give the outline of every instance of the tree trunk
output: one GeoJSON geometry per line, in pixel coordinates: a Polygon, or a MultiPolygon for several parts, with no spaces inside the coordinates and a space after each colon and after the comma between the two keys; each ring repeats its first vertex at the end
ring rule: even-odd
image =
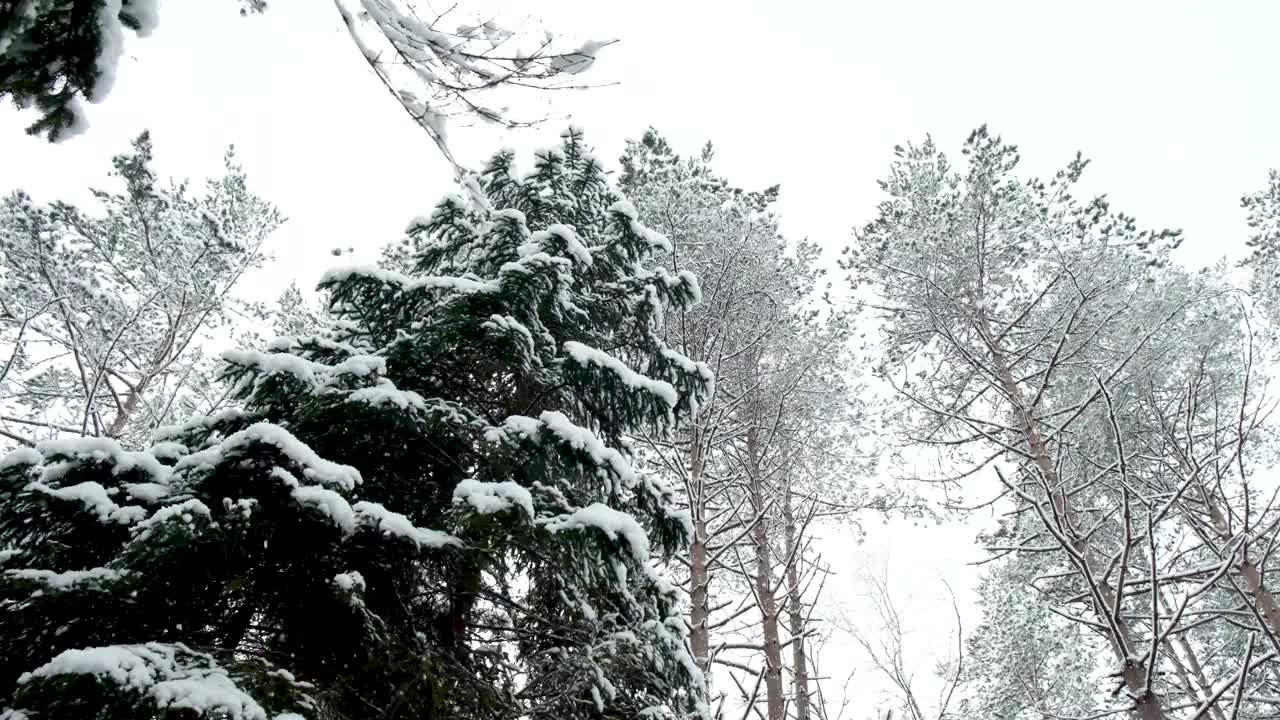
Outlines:
{"type": "Polygon", "coordinates": [[[693,520],[694,534],[689,547],[690,573],[689,582],[691,643],[695,661],[703,671],[708,683],[710,664],[709,620],[709,586],[706,511],[702,485],[704,465],[700,434],[697,429],[695,421],[690,454],[690,510],[693,520]]]}
{"type": "MultiPolygon", "coordinates": [[[[1185,633],[1174,633],[1172,637],[1175,644],[1186,660],[1186,668],[1180,662],[1176,663],[1185,685],[1198,703],[1210,698],[1213,693],[1213,685],[1206,676],[1202,666],[1194,649],[1188,641],[1185,633]]],[[[1208,710],[1214,720],[1227,720],[1221,708],[1216,702],[1208,710]]],[[[1173,612],[1162,591],[1157,598],[1165,613],[1171,616],[1173,612]]]]}
{"type": "MultiPolygon", "coordinates": [[[[1280,640],[1280,607],[1273,594],[1265,586],[1261,571],[1257,564],[1250,559],[1246,549],[1241,560],[1236,566],[1236,570],[1243,580],[1247,591],[1254,602],[1256,610],[1262,617],[1269,631],[1275,639],[1280,640]]],[[[1210,518],[1219,537],[1225,542],[1229,542],[1231,538],[1230,528],[1215,495],[1206,492],[1201,487],[1201,495],[1209,510],[1210,518]]]]}
{"type": "Polygon", "coordinates": [[[1244,580],[1248,591],[1256,603],[1256,608],[1263,617],[1270,631],[1276,638],[1280,640],[1280,609],[1273,594],[1266,589],[1260,569],[1255,563],[1246,557],[1239,565],[1239,570],[1244,580]]]}
{"type": "Polygon", "coordinates": [[[121,409],[107,430],[107,437],[118,438],[123,432],[129,421],[137,410],[138,404],[150,381],[150,377],[145,377],[135,386],[131,389],[121,409]]]}
{"type": "Polygon", "coordinates": [[[796,712],[796,720],[809,720],[809,683],[805,645],[803,637],[806,630],[798,571],[800,556],[797,546],[798,540],[789,482],[785,490],[783,507],[784,519],[784,535],[786,556],[789,560],[786,570],[789,630],[791,636],[793,668],[793,693],[796,712]]]}
{"type": "MultiPolygon", "coordinates": [[[[782,667],[776,601],[773,593],[770,554],[767,529],[764,519],[760,519],[753,529],[752,534],[756,563],[756,591],[761,616],[765,661],[765,683],[767,699],[767,720],[784,720],[784,701],[782,683],[782,667]]],[[[764,485],[760,464],[757,426],[754,422],[747,433],[747,443],[752,504],[758,515],[766,506],[764,485]]]]}

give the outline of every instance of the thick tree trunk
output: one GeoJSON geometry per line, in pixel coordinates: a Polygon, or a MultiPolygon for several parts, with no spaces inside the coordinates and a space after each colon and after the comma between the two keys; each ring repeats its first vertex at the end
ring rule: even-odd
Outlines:
{"type": "Polygon", "coordinates": [[[1022,426],[1025,441],[1037,468],[1051,492],[1051,500],[1055,514],[1060,519],[1058,531],[1062,534],[1092,580],[1095,614],[1103,625],[1115,624],[1117,632],[1111,633],[1110,644],[1121,667],[1121,676],[1135,703],[1134,716],[1143,720],[1162,720],[1166,717],[1160,699],[1149,689],[1146,668],[1139,660],[1129,623],[1122,613],[1112,612],[1119,601],[1116,592],[1096,565],[1096,559],[1088,537],[1080,533],[1078,519],[1067,492],[1061,485],[1047,443],[1003,352],[997,344],[986,315],[982,313],[980,322],[1001,387],[1011,404],[1015,416],[1022,426]]]}
{"type": "MultiPolygon", "coordinates": [[[[1243,580],[1247,591],[1253,600],[1256,611],[1260,614],[1273,637],[1280,641],[1280,607],[1273,593],[1266,588],[1261,568],[1246,553],[1242,554],[1242,559],[1236,566],[1236,571],[1243,580]]],[[[1224,541],[1229,542],[1232,535],[1225,516],[1215,496],[1202,490],[1201,495],[1208,507],[1211,521],[1218,536],[1224,541]]]]}
{"type": "MultiPolygon", "coordinates": [[[[752,530],[753,547],[756,560],[756,592],[761,615],[764,652],[766,662],[765,677],[767,708],[767,720],[784,720],[785,704],[783,693],[781,650],[778,626],[778,613],[772,587],[771,558],[768,539],[767,524],[761,518],[752,530]]],[[[759,514],[766,506],[765,490],[759,456],[758,431],[754,424],[748,431],[747,441],[752,505],[759,514]]]]}
{"type": "Polygon", "coordinates": [[[1244,580],[1248,591],[1255,601],[1255,607],[1263,617],[1270,631],[1276,638],[1280,640],[1280,609],[1274,596],[1265,586],[1260,568],[1251,560],[1246,557],[1238,566],[1239,571],[1244,580]]]}
{"type": "Polygon", "coordinates": [[[786,570],[789,630],[791,636],[793,668],[793,693],[797,720],[809,720],[809,683],[805,643],[803,637],[806,630],[798,567],[801,558],[797,546],[798,541],[791,490],[788,483],[783,503],[785,552],[788,559],[786,570]]]}

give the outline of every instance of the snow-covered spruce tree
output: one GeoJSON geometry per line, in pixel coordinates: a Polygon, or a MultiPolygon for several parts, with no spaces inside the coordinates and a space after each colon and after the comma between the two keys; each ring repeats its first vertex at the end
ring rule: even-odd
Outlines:
{"type": "MultiPolygon", "coordinates": [[[[45,136],[54,142],[79,134],[87,127],[81,100],[100,104],[113,88],[117,66],[124,54],[126,37],[131,34],[148,37],[158,24],[159,0],[12,0],[0,4],[0,100],[10,98],[20,109],[34,106],[40,117],[26,129],[28,134],[45,136]]],[[[262,11],[266,5],[264,0],[241,0],[241,14],[262,11]]]]}
{"type": "Polygon", "coordinates": [[[513,153],[501,152],[487,165],[482,188],[495,211],[479,217],[450,195],[408,231],[419,252],[412,276],[371,267],[334,270],[323,279],[336,320],[328,336],[281,339],[267,352],[235,351],[224,356],[245,408],[163,430],[149,453],[123,453],[110,440],[60,440],[17,451],[0,461],[4,572],[0,587],[0,690],[9,718],[208,716],[234,718],[591,718],[706,714],[701,674],[690,654],[677,591],[654,569],[651,551],[668,556],[687,540],[689,519],[674,509],[671,491],[634,471],[623,435],[654,426],[671,426],[700,399],[710,378],[659,339],[664,307],[688,305],[699,297],[695,278],[646,264],[666,241],[638,223],[632,208],[608,184],[575,130],[559,149],[540,153],[532,173],[521,180],[512,173],[513,153]]]}
{"type": "Polygon", "coordinates": [[[123,53],[126,30],[141,36],[149,35],[157,23],[157,0],[16,0],[0,4],[0,100],[9,97],[20,109],[34,105],[40,116],[26,131],[33,135],[45,134],[51,142],[77,134],[85,127],[80,101],[101,102],[113,87],[116,66],[123,53]]]}

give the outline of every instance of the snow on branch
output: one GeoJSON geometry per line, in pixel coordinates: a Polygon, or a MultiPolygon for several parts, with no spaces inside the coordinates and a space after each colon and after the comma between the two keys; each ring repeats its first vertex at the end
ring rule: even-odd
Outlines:
{"type": "MultiPolygon", "coordinates": [[[[164,450],[173,450],[177,446],[186,447],[175,441],[190,433],[210,431],[223,424],[232,424],[245,420],[248,416],[245,412],[237,408],[226,408],[213,413],[196,417],[179,424],[159,426],[153,433],[153,440],[164,450]],[[166,443],[174,443],[171,445],[163,445],[166,443]]],[[[163,456],[153,448],[152,452],[158,457],[163,456]]],[[[168,455],[172,457],[173,453],[169,451],[168,455]]]]}
{"type": "Polygon", "coordinates": [[[11,451],[2,457],[0,457],[0,471],[2,471],[21,466],[37,465],[43,461],[43,454],[30,447],[21,447],[11,451]]]}
{"type": "Polygon", "coordinates": [[[66,650],[45,664],[19,677],[18,684],[22,686],[69,676],[90,676],[146,697],[158,710],[189,710],[202,717],[221,717],[230,720],[268,720],[269,714],[257,701],[237,685],[229,673],[207,654],[195,652],[180,644],[148,643],[144,645],[117,645],[66,650]]]}
{"type": "Polygon", "coordinates": [[[635,371],[613,356],[605,352],[574,341],[566,341],[563,345],[564,349],[575,362],[583,366],[595,366],[613,373],[629,388],[648,392],[659,398],[669,407],[674,407],[679,399],[678,393],[673,386],[666,382],[650,378],[635,371]]]}
{"type": "Polygon", "coordinates": [[[554,33],[515,32],[492,19],[453,26],[449,10],[437,13],[403,0],[334,0],[355,44],[383,83],[417,124],[423,128],[450,161],[457,165],[447,145],[447,118],[465,116],[508,127],[529,126],[543,118],[522,118],[499,104],[501,92],[515,88],[541,90],[585,87],[576,77],[593,66],[600,51],[614,40],[563,43],[554,33]]]}
{"type": "Polygon", "coordinates": [[[602,503],[595,503],[568,514],[541,521],[544,527],[551,532],[592,528],[599,530],[611,538],[624,540],[636,562],[643,564],[649,560],[649,542],[647,534],[632,515],[612,508],[602,503]]]}
{"type": "Polygon", "coordinates": [[[82,437],[52,439],[38,443],[35,449],[49,459],[65,458],[69,460],[84,462],[99,462],[110,461],[113,466],[113,473],[118,475],[136,470],[163,484],[167,479],[169,470],[158,462],[154,456],[145,452],[125,451],[115,440],[99,437],[82,437]]]}
{"type": "Polygon", "coordinates": [[[484,482],[466,478],[456,486],[452,495],[454,504],[466,503],[482,514],[498,513],[518,507],[522,509],[530,519],[535,516],[532,495],[528,490],[514,481],[494,482],[484,482]]]}
{"type": "Polygon", "coordinates": [[[137,524],[136,528],[137,534],[134,541],[140,543],[145,542],[150,539],[157,530],[170,522],[180,523],[190,528],[195,526],[197,517],[207,521],[212,517],[209,509],[202,501],[192,498],[176,504],[166,506],[159,509],[149,517],[137,524]]]}
{"type": "Polygon", "coordinates": [[[248,449],[255,445],[262,444],[275,446],[286,456],[304,469],[304,475],[314,482],[349,492],[362,482],[360,472],[353,467],[324,460],[307,445],[283,428],[269,423],[261,422],[230,435],[217,445],[181,458],[175,466],[175,472],[192,468],[215,467],[230,458],[241,456],[248,449]]]}
{"type": "Polygon", "coordinates": [[[546,230],[539,231],[532,234],[528,242],[520,246],[517,251],[522,258],[551,249],[557,239],[563,244],[569,256],[580,265],[590,267],[594,259],[589,251],[583,244],[572,227],[557,223],[548,226],[546,230]]]}
{"type": "Polygon", "coordinates": [[[334,383],[337,377],[345,375],[363,377],[385,373],[385,359],[377,356],[358,355],[346,359],[334,365],[317,363],[289,353],[265,353],[249,350],[230,350],[222,353],[222,359],[230,365],[250,368],[263,375],[277,375],[281,374],[293,376],[298,382],[321,389],[334,383]]]}
{"type": "Polygon", "coordinates": [[[461,546],[461,541],[451,535],[437,530],[418,528],[404,515],[388,510],[380,504],[361,500],[353,505],[356,521],[359,526],[378,531],[388,537],[394,536],[408,540],[419,548],[429,548],[436,549],[448,546],[461,546]]]}
{"type": "Polygon", "coordinates": [[[321,286],[358,280],[362,279],[383,284],[404,292],[411,292],[425,289],[450,291],[464,293],[495,292],[498,288],[496,281],[483,281],[471,278],[444,276],[424,276],[411,278],[405,275],[373,266],[349,266],[330,269],[323,274],[320,282],[321,286]]]}
{"type": "MultiPolygon", "coordinates": [[[[144,507],[133,505],[121,506],[112,501],[106,489],[100,483],[89,481],[62,488],[53,488],[41,482],[33,482],[26,486],[26,490],[60,500],[80,503],[86,511],[96,515],[101,522],[129,525],[139,522],[148,515],[144,507]]],[[[59,470],[62,465],[54,465],[49,470],[59,470]]]]}
{"type": "Polygon", "coordinates": [[[4,577],[12,579],[29,581],[40,585],[47,589],[55,591],[64,591],[87,585],[115,582],[124,578],[127,574],[111,568],[98,567],[85,570],[76,570],[61,572],[36,569],[17,569],[4,571],[4,577]]]}
{"type": "Polygon", "coordinates": [[[538,416],[542,424],[559,442],[577,451],[586,453],[603,474],[607,472],[621,481],[625,487],[633,487],[637,482],[635,470],[629,460],[616,450],[607,446],[591,431],[574,423],[562,413],[554,411],[545,411],[538,416]]]}

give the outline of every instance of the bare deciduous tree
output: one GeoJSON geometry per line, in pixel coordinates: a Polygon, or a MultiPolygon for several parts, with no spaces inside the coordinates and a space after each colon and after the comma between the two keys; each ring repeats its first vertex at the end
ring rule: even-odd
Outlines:
{"type": "MultiPolygon", "coordinates": [[[[852,637],[876,671],[890,683],[893,689],[888,713],[895,713],[906,720],[943,720],[959,716],[951,711],[964,670],[964,630],[957,599],[949,583],[941,581],[947,591],[954,619],[954,629],[946,645],[954,650],[948,654],[938,653],[938,660],[933,670],[939,681],[938,697],[932,702],[923,697],[917,681],[917,671],[907,644],[913,621],[912,616],[904,616],[904,610],[890,590],[889,567],[887,561],[878,574],[865,573],[860,582],[865,600],[870,609],[870,624],[853,620],[843,613],[834,619],[843,631],[852,637]]],[[[941,639],[933,647],[943,646],[941,639]]]]}

